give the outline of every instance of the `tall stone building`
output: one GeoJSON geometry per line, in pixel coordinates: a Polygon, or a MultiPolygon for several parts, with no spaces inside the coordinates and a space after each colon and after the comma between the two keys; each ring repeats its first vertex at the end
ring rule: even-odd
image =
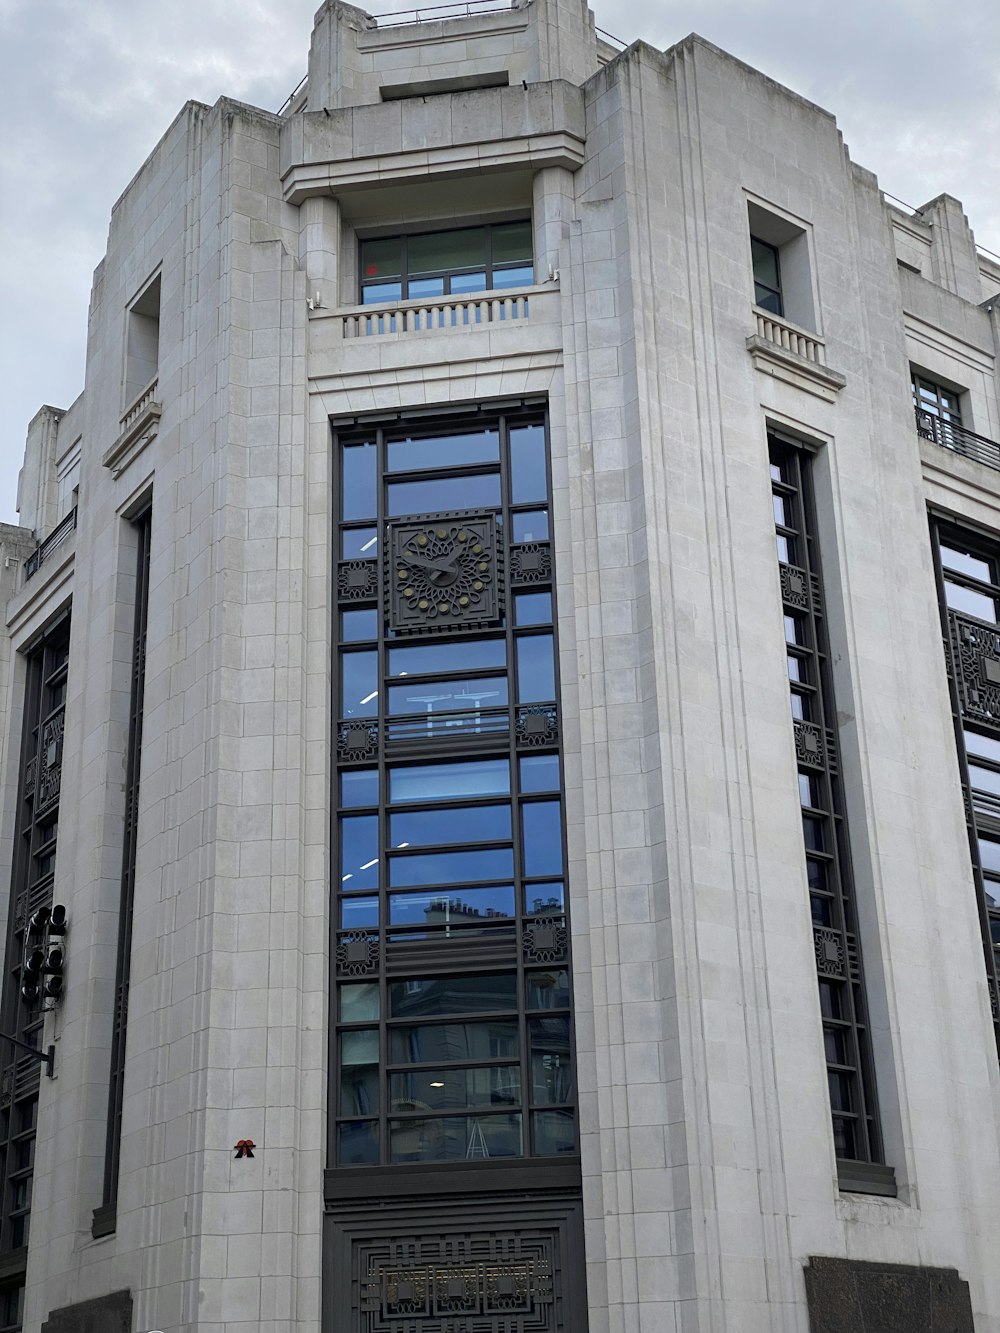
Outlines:
{"type": "Polygon", "coordinates": [[[666,51],[606,42],[581,0],[472,4],[438,21],[379,20],[332,0],[317,12],[306,80],[278,115],[226,100],[185,106],[116,205],[93,289],[84,394],[67,410],[43,407],[31,424],[20,486],[21,527],[0,529],[6,631],[0,649],[3,875],[9,874],[0,1063],[0,1330],[11,1333],[809,1333],[1000,1332],[1000,370],[1000,266],[977,248],[959,202],[942,195],[913,214],[886,204],[873,175],[851,162],[832,116],[693,35],[666,51]]]}

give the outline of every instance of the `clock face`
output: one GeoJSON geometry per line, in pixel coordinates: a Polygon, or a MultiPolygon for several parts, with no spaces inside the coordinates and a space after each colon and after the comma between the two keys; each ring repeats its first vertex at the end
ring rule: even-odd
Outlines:
{"type": "Polygon", "coordinates": [[[390,551],[391,605],[391,627],[398,632],[425,630],[431,626],[444,629],[491,623],[499,619],[495,517],[474,514],[432,517],[403,522],[392,526],[390,551]]]}

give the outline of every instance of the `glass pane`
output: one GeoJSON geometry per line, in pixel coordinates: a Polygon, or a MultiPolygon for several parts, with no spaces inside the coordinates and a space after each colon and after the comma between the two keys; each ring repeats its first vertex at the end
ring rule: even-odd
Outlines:
{"type": "Polygon", "coordinates": [[[843,1015],[842,1008],[842,999],[839,985],[825,981],[819,984],[822,1017],[833,1019],[842,1019],[843,1015]]]}
{"type": "Polygon", "coordinates": [[[449,477],[415,481],[393,482],[388,485],[388,513],[393,516],[482,508],[498,508],[500,504],[500,474],[491,473],[482,475],[449,477]]]}
{"type": "Polygon", "coordinates": [[[787,659],[788,673],[789,679],[793,681],[803,682],[807,680],[806,671],[806,664],[805,660],[799,657],[789,654],[787,659]]]}
{"type": "Polygon", "coordinates": [[[552,634],[521,636],[516,642],[518,699],[521,703],[550,701],[555,699],[555,688],[552,634]]]}
{"type": "Polygon", "coordinates": [[[433,853],[391,857],[389,865],[389,881],[391,886],[400,887],[507,879],[513,875],[513,854],[510,848],[433,853]]]}
{"type": "Polygon", "coordinates": [[[342,520],[352,520],[374,518],[377,512],[376,499],[376,469],[377,449],[373,441],[341,445],[341,484],[342,520]]]}
{"type": "Polygon", "coordinates": [[[342,530],[341,543],[341,559],[375,559],[377,555],[377,529],[373,527],[351,528],[342,530]]]}
{"type": "Polygon", "coordinates": [[[783,313],[782,303],[779,293],[755,282],[755,304],[762,309],[781,317],[783,313]]]}
{"type": "Polygon", "coordinates": [[[346,890],[366,890],[378,887],[378,815],[344,817],[340,821],[341,860],[341,881],[346,890]]]}
{"type": "Polygon", "coordinates": [[[393,847],[443,845],[508,840],[512,837],[510,805],[505,805],[439,807],[429,810],[396,812],[390,816],[390,840],[393,847]]]}
{"type": "MultiPolygon", "coordinates": [[[[423,714],[429,717],[447,711],[473,711],[507,704],[507,680],[505,676],[469,678],[449,679],[390,686],[388,690],[388,711],[390,715],[423,714]]],[[[458,646],[452,643],[451,649],[454,656],[459,651],[458,646]]]]}
{"type": "Polygon", "coordinates": [[[974,554],[967,550],[962,550],[942,542],[940,546],[941,561],[943,566],[987,583],[995,582],[991,562],[974,554]]]}
{"type": "Polygon", "coordinates": [[[575,1113],[571,1110],[556,1110],[533,1113],[532,1118],[535,1154],[540,1155],[554,1155],[562,1153],[571,1153],[576,1150],[575,1135],[575,1113]]]}
{"type": "Polygon", "coordinates": [[[345,1023],[368,1022],[377,1022],[379,1017],[379,987],[377,983],[369,982],[359,984],[343,985],[339,987],[339,1011],[340,1021],[345,1023]]]}
{"type": "Polygon", "coordinates": [[[341,614],[341,641],[349,642],[376,639],[378,631],[378,611],[374,608],[345,610],[341,614]]]}
{"type": "Polygon", "coordinates": [[[800,803],[803,807],[820,808],[820,795],[818,779],[812,775],[799,772],[798,781],[800,803]]]}
{"type": "Polygon", "coordinates": [[[521,1114],[500,1115],[484,1114],[476,1117],[455,1116],[433,1119],[390,1120],[389,1124],[390,1157],[393,1162],[470,1160],[521,1156],[521,1114]]]}
{"type": "Polygon", "coordinates": [[[825,851],[824,822],[821,818],[813,816],[803,816],[803,832],[806,849],[813,851],[825,851]]]}
{"type": "Polygon", "coordinates": [[[830,1064],[846,1064],[846,1043],[844,1031],[829,1028],[824,1030],[824,1044],[826,1061],[830,1064]]]}
{"type": "Polygon", "coordinates": [[[532,265],[519,265],[503,269],[494,269],[492,286],[496,290],[510,289],[534,285],[534,270],[532,265]]]}
{"type": "Polygon", "coordinates": [[[458,669],[465,671],[502,667],[506,666],[506,644],[504,639],[463,640],[457,642],[453,640],[427,642],[411,646],[389,648],[389,676],[402,676],[452,671],[458,669]]]}
{"type": "Polygon", "coordinates": [[[570,986],[568,970],[562,969],[550,969],[548,970],[527,973],[525,978],[526,1004],[529,1009],[555,1009],[568,1008],[570,1004],[570,986]]]}
{"type": "Polygon", "coordinates": [[[450,279],[450,294],[454,296],[466,295],[472,293],[484,291],[487,289],[486,271],[477,271],[468,273],[452,275],[450,279]]]}
{"type": "Polygon", "coordinates": [[[971,786],[979,791],[988,792],[1000,797],[1000,774],[994,770],[981,767],[970,763],[969,772],[971,786]]]}
{"type": "Polygon", "coordinates": [[[342,652],[340,657],[341,671],[341,717],[346,718],[368,718],[377,716],[378,706],[377,654],[374,650],[342,652]]]}
{"type": "Polygon", "coordinates": [[[390,1075],[390,1113],[414,1109],[427,1110],[458,1110],[468,1107],[516,1107],[520,1101],[520,1070],[517,1065],[456,1069],[420,1069],[390,1075]]]}
{"type": "Polygon", "coordinates": [[[796,564],[796,554],[793,540],[786,536],[781,534],[776,534],[776,549],[779,562],[787,564],[796,564]]]}
{"type": "Polygon", "coordinates": [[[772,506],[775,523],[780,526],[787,527],[793,527],[790,497],[772,494],[772,506]]]}
{"type": "MultiPolygon", "coordinates": [[[[350,898],[346,896],[341,903],[341,929],[352,930],[377,926],[379,922],[379,901],[377,897],[350,898]]],[[[350,882],[344,887],[346,892],[350,890],[350,882]]]]}
{"type": "Polygon", "coordinates": [[[755,238],[751,238],[753,275],[755,280],[773,289],[777,289],[779,285],[778,256],[775,248],[755,238]]]}
{"type": "Polygon", "coordinates": [[[829,862],[807,857],[807,881],[810,891],[824,892],[829,890],[829,862]]]}
{"type": "Polygon", "coordinates": [[[511,476],[511,499],[514,504],[538,502],[544,503],[547,498],[546,455],[545,429],[541,424],[533,424],[511,429],[509,433],[509,452],[511,476]]]}
{"type": "Polygon", "coordinates": [[[560,802],[556,801],[526,803],[522,808],[523,833],[524,837],[523,856],[526,875],[530,877],[562,874],[562,831],[560,802]]]}
{"type": "Polygon", "coordinates": [[[382,305],[393,304],[402,299],[402,286],[400,282],[394,282],[365,284],[362,289],[362,305],[382,305]]]}
{"type": "Polygon", "coordinates": [[[437,1017],[452,1014],[468,1014],[509,1011],[517,1009],[517,975],[512,972],[419,978],[389,983],[389,1008],[391,1018],[437,1017]]]}
{"type": "Polygon", "coordinates": [[[497,461],[499,457],[499,436],[497,430],[486,429],[479,431],[460,432],[452,434],[409,437],[389,441],[387,445],[387,466],[389,471],[401,471],[453,467],[497,461]]]}
{"type": "Polygon", "coordinates": [[[429,929],[457,925],[470,925],[478,921],[488,922],[494,919],[508,919],[514,915],[514,889],[512,885],[476,889],[464,887],[447,895],[439,892],[423,893],[391,894],[389,901],[389,922],[395,926],[421,926],[429,929]]]}
{"type": "Polygon", "coordinates": [[[829,926],[833,924],[832,904],[830,900],[813,895],[810,899],[811,918],[815,925],[829,926]]]}
{"type": "Polygon", "coordinates": [[[835,1111],[849,1111],[853,1109],[852,1096],[853,1075],[847,1073],[828,1070],[828,1080],[831,1108],[835,1111]]]}
{"type": "MultiPolygon", "coordinates": [[[[350,1065],[342,1060],[339,1114],[344,1115],[377,1115],[379,1108],[379,1063],[350,1065]]],[[[344,1032],[343,1038],[354,1034],[344,1032]]]]}
{"type": "Polygon", "coordinates": [[[520,770],[520,788],[522,792],[558,791],[560,783],[559,764],[558,754],[521,757],[519,762],[520,770]]]}
{"type": "Polygon", "coordinates": [[[528,1023],[531,1077],[531,1100],[534,1105],[559,1104],[573,1100],[573,1081],[570,1052],[570,1032],[568,1015],[529,1019],[528,1023]]]}
{"type": "Polygon", "coordinates": [[[517,1021],[492,1019],[487,1021],[413,1025],[394,1027],[389,1030],[391,1062],[424,1063],[436,1064],[464,1060],[517,1059],[519,1052],[517,1021]]]}
{"type": "Polygon", "coordinates": [[[1000,740],[967,730],[963,734],[968,754],[1000,762],[1000,740]]]}
{"type": "Polygon", "coordinates": [[[945,585],[946,604],[951,608],[985,621],[996,623],[996,604],[993,598],[960,585],[946,580],[945,585]]]}
{"type": "Polygon", "coordinates": [[[341,1033],[341,1068],[377,1066],[379,1062],[379,1044],[377,1027],[354,1031],[345,1031],[341,1033]]]}
{"type": "Polygon", "coordinates": [[[803,646],[806,642],[804,617],[789,615],[783,616],[786,643],[803,646]]]}
{"type": "Polygon", "coordinates": [[[793,692],[790,697],[791,708],[792,716],[800,720],[810,720],[812,712],[811,702],[808,696],[793,692]]]}
{"type": "Polygon", "coordinates": [[[409,299],[432,298],[444,296],[445,281],[443,277],[435,277],[431,278],[411,278],[407,285],[407,295],[409,299]]]}
{"type": "Polygon", "coordinates": [[[518,626],[523,626],[552,623],[552,599],[550,593],[524,593],[514,596],[514,623],[518,626]]]}
{"type": "Polygon", "coordinates": [[[379,1158],[378,1147],[378,1122],[361,1121],[341,1123],[338,1127],[338,1147],[337,1154],[338,1164],[342,1166],[376,1164],[379,1158]]]}
{"type": "Polygon", "coordinates": [[[979,837],[978,842],[981,865],[984,871],[989,871],[1000,874],[1000,841],[979,837]]]}
{"type": "Polygon", "coordinates": [[[402,248],[399,236],[365,240],[361,242],[361,273],[363,280],[393,277],[402,274],[401,263],[402,248]]]}
{"type": "Polygon", "coordinates": [[[390,800],[394,803],[444,799],[456,797],[507,794],[510,789],[509,761],[505,759],[463,761],[448,763],[402,766],[392,766],[389,771],[390,800]]]}
{"type": "Polygon", "coordinates": [[[549,540],[549,519],[547,510],[536,510],[513,514],[511,518],[512,535],[511,539],[515,544],[529,542],[543,542],[549,540]]]}
{"type": "Polygon", "coordinates": [[[432,272],[485,265],[486,255],[486,234],[484,226],[407,236],[407,266],[410,273],[432,272]]]}
{"type": "Polygon", "coordinates": [[[344,807],[357,807],[378,804],[378,769],[373,769],[342,770],[340,777],[341,794],[339,803],[344,807]]]}
{"type": "Polygon", "coordinates": [[[857,1150],[856,1127],[854,1121],[833,1117],[833,1128],[836,1157],[841,1160],[857,1160],[857,1150]]]}
{"type": "Polygon", "coordinates": [[[526,915],[550,915],[564,910],[564,885],[560,882],[543,882],[525,886],[526,915]]]}
{"type": "Polygon", "coordinates": [[[491,228],[492,253],[492,264],[519,262],[530,263],[533,256],[531,224],[530,220],[495,225],[491,228]]]}

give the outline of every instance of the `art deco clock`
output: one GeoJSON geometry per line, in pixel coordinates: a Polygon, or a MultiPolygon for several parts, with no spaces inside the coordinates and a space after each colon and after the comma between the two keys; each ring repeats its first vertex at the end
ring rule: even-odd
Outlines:
{"type": "Polygon", "coordinates": [[[496,624],[502,613],[501,574],[495,515],[466,513],[425,516],[390,524],[387,569],[389,592],[390,628],[398,633],[426,632],[430,629],[450,631],[496,624]]]}

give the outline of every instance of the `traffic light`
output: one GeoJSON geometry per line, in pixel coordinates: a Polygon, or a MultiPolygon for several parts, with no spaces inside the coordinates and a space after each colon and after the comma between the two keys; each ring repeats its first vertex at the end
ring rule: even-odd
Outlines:
{"type": "Polygon", "coordinates": [[[48,921],[48,936],[65,936],[67,928],[67,910],[64,904],[56,904],[52,906],[48,921]]]}
{"type": "Polygon", "coordinates": [[[21,995],[25,1002],[31,1004],[38,1000],[40,992],[40,976],[46,961],[45,951],[39,947],[35,947],[26,952],[23,963],[21,981],[21,995]]]}
{"type": "Polygon", "coordinates": [[[51,907],[43,906],[36,909],[27,922],[25,929],[25,950],[23,959],[21,981],[21,994],[23,1002],[32,1006],[43,997],[53,1000],[61,998],[64,986],[65,948],[62,937],[67,933],[67,913],[64,905],[56,904],[51,907]]]}
{"type": "Polygon", "coordinates": [[[64,951],[62,944],[50,945],[40,971],[44,974],[43,991],[47,997],[55,999],[61,995],[63,987],[64,951]]]}
{"type": "Polygon", "coordinates": [[[27,934],[35,939],[44,935],[50,924],[51,911],[49,907],[45,906],[39,908],[33,913],[28,922],[27,934]]]}

